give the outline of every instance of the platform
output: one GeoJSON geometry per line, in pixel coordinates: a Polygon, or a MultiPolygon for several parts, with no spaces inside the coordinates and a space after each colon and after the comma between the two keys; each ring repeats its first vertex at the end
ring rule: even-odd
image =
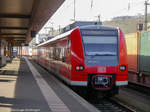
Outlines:
{"type": "Polygon", "coordinates": [[[40,66],[32,61],[26,58],[14,58],[12,62],[7,64],[6,66],[0,69],[0,112],[98,112],[98,110],[93,106],[83,99],[61,82],[58,80],[51,74],[45,70],[40,66]]]}

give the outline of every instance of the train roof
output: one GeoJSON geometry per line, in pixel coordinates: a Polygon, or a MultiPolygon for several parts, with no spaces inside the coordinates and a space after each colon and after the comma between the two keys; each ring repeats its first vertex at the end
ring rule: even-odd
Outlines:
{"type": "Polygon", "coordinates": [[[88,25],[79,27],[80,29],[81,30],[107,30],[111,31],[119,29],[117,27],[113,27],[100,25],[88,25]]]}
{"type": "Polygon", "coordinates": [[[75,29],[73,29],[69,31],[59,35],[49,40],[38,45],[37,47],[48,44],[50,42],[52,42],[59,39],[63,38],[63,37],[68,35],[75,29]]]}
{"type": "Polygon", "coordinates": [[[102,22],[94,21],[76,21],[73,23],[68,25],[62,29],[62,33],[64,33],[71,30],[72,29],[76,28],[77,27],[85,26],[90,25],[100,25],[98,26],[102,25],[102,22]]]}
{"type": "Polygon", "coordinates": [[[61,34],[49,40],[38,45],[37,47],[48,44],[50,42],[54,42],[56,40],[63,38],[65,36],[69,35],[74,29],[78,28],[81,30],[104,30],[111,31],[115,31],[119,28],[106,26],[98,25],[87,25],[85,26],[81,26],[79,27],[79,26],[67,32],[61,34]]]}

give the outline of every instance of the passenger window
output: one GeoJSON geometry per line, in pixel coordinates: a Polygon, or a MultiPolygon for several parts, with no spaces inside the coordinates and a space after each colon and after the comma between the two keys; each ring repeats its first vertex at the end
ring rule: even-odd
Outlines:
{"type": "Polygon", "coordinates": [[[71,45],[70,40],[67,40],[67,48],[70,48],[71,45]]]}

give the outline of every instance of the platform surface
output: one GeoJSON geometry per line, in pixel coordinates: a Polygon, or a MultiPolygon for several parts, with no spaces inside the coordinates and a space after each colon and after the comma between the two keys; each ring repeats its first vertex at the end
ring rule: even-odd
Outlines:
{"type": "Polygon", "coordinates": [[[4,67],[0,69],[0,112],[97,112],[98,110],[79,96],[74,92],[71,90],[61,82],[54,77],[48,72],[32,61],[31,60],[30,62],[28,58],[14,58],[12,62],[13,63],[9,63],[4,67]]]}

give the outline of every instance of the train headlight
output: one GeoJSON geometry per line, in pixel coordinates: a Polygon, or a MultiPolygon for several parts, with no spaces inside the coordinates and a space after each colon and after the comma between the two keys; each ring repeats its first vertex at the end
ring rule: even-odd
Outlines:
{"type": "Polygon", "coordinates": [[[121,71],[125,71],[126,70],[126,66],[125,65],[121,65],[120,68],[121,71]]]}
{"type": "Polygon", "coordinates": [[[74,68],[78,71],[80,71],[84,70],[84,67],[82,65],[78,65],[74,68]]]}

